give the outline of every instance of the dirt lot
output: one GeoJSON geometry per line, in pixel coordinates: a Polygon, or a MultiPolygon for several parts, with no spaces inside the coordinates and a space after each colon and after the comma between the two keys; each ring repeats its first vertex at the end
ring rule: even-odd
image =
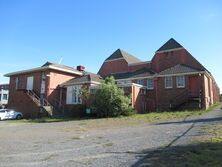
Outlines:
{"type": "MultiPolygon", "coordinates": [[[[221,111],[219,109],[201,116],[198,116],[181,121],[162,122],[157,124],[140,123],[136,124],[128,125],[117,124],[118,121],[113,122],[115,126],[103,126],[104,122],[101,125],[100,120],[95,120],[91,127],[85,120],[83,121],[74,121],[51,123],[16,123],[0,122],[0,166],[5,167],[14,166],[20,167],[42,166],[40,167],[48,166],[57,167],[66,166],[93,166],[97,167],[100,166],[109,167],[113,166],[117,167],[122,166],[139,166],[144,165],[144,159],[147,155],[147,150],[155,150],[161,148],[171,147],[185,144],[191,140],[192,140],[192,136],[198,135],[198,127],[204,124],[221,121],[221,111]]],[[[153,165],[146,162],[147,167],[153,165]]]]}

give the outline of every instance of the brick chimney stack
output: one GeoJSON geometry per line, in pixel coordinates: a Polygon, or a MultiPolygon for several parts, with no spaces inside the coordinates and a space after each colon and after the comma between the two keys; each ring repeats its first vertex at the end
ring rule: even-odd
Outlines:
{"type": "Polygon", "coordinates": [[[85,69],[85,67],[81,65],[79,65],[78,67],[77,65],[77,70],[80,71],[84,71],[85,69]]]}

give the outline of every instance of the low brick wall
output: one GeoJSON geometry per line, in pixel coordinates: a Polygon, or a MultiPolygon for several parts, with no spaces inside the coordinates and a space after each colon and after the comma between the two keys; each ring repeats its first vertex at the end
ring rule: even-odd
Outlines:
{"type": "Polygon", "coordinates": [[[66,116],[75,117],[81,117],[86,116],[85,109],[85,105],[79,104],[75,104],[77,105],[65,105],[64,109],[64,113],[66,116]]]}

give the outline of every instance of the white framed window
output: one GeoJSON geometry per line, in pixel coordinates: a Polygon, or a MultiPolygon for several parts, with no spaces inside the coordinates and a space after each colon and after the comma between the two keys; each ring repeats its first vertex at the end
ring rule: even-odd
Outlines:
{"type": "Polygon", "coordinates": [[[137,82],[137,84],[142,85],[144,85],[144,80],[142,79],[138,79],[137,82]]]}
{"type": "Polygon", "coordinates": [[[151,89],[150,90],[154,89],[154,80],[152,79],[147,79],[147,89],[151,89]]]}
{"type": "Polygon", "coordinates": [[[173,81],[172,77],[165,77],[165,88],[170,89],[168,88],[173,88],[173,81]]]}
{"type": "Polygon", "coordinates": [[[183,76],[176,76],[176,82],[177,88],[184,88],[185,86],[185,77],[183,76]]]}
{"type": "Polygon", "coordinates": [[[8,100],[8,95],[7,94],[3,94],[3,100],[8,100]]]}
{"type": "Polygon", "coordinates": [[[72,89],[72,104],[81,104],[82,103],[81,98],[81,86],[79,85],[75,85],[77,86],[73,86],[72,89]]]}
{"type": "Polygon", "coordinates": [[[83,86],[79,85],[73,85],[75,86],[71,86],[67,87],[67,95],[66,104],[82,104],[81,93],[81,87],[83,86]]]}

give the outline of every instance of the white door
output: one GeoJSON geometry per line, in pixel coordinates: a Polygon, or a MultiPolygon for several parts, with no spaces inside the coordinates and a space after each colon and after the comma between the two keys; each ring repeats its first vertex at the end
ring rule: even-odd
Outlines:
{"type": "Polygon", "coordinates": [[[33,90],[33,76],[29,76],[31,77],[27,77],[27,82],[26,89],[29,90],[33,90]]]}

